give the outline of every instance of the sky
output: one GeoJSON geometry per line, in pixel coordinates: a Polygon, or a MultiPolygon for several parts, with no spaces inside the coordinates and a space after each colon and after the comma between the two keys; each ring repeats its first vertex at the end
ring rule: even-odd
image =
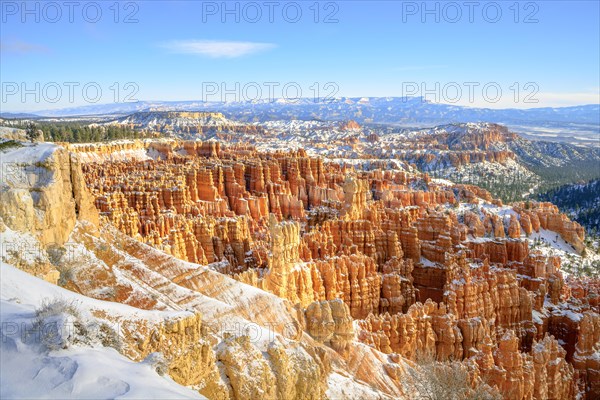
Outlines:
{"type": "Polygon", "coordinates": [[[422,96],[433,102],[491,108],[522,108],[600,104],[600,10],[598,1],[432,1],[256,1],[252,2],[192,1],[0,1],[1,43],[1,112],[28,112],[96,104],[145,100],[184,100],[233,101],[331,97],[422,96]]]}

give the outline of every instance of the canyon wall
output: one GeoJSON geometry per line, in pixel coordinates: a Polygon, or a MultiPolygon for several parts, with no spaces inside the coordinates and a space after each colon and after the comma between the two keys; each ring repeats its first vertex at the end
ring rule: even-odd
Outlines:
{"type": "MultiPolygon", "coordinates": [[[[506,206],[478,187],[440,183],[425,175],[398,169],[361,169],[308,156],[303,150],[260,153],[251,146],[192,141],[165,140],[72,146],[54,151],[47,162],[67,165],[65,172],[47,185],[3,188],[0,215],[6,230],[32,232],[44,246],[75,241],[89,251],[88,259],[78,259],[68,288],[88,296],[150,310],[195,310],[183,318],[156,325],[124,324],[127,356],[138,360],[160,350],[169,360],[169,374],[180,384],[193,385],[210,398],[324,398],[333,373],[352,377],[347,384],[373,387],[383,396],[408,397],[402,382],[411,380],[405,369],[428,358],[443,362],[461,362],[468,367],[475,386],[485,381],[507,399],[598,397],[599,346],[598,281],[562,277],[560,256],[533,247],[531,237],[556,235],[572,246],[575,254],[583,249],[584,231],[550,204],[530,202],[506,206]],[[233,322],[245,327],[244,332],[230,329],[233,322]]],[[[470,151],[489,151],[489,138],[482,138],[470,151]]],[[[452,148],[452,137],[443,145],[452,148]]]]}

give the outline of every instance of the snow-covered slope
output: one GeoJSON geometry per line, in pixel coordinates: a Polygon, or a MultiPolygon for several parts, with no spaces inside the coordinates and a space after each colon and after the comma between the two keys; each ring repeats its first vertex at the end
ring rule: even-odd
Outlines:
{"type": "MultiPolygon", "coordinates": [[[[205,398],[197,392],[179,385],[167,376],[159,375],[151,359],[140,363],[131,361],[112,348],[99,345],[91,346],[72,344],[65,349],[51,350],[44,345],[46,335],[52,331],[51,325],[54,321],[40,325],[36,325],[36,309],[40,308],[43,302],[57,299],[68,304],[75,304],[85,318],[93,318],[88,313],[90,309],[99,307],[130,315],[151,314],[124,305],[93,300],[66,290],[34,277],[10,265],[0,262],[0,320],[2,324],[0,350],[0,398],[6,399],[45,398],[78,399],[92,398],[147,399],[198,399],[205,398]]],[[[68,335],[72,333],[72,325],[65,325],[61,334],[68,335]]]]}

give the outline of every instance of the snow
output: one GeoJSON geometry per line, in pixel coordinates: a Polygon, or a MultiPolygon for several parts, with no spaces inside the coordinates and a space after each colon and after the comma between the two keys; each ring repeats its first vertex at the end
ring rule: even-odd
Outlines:
{"type": "MultiPolygon", "coordinates": [[[[2,340],[0,344],[0,395],[1,399],[26,398],[46,398],[79,399],[90,398],[149,399],[153,398],[168,399],[203,399],[200,394],[176,383],[168,377],[158,375],[150,363],[136,363],[121,355],[114,349],[100,346],[92,347],[73,345],[59,351],[50,351],[41,345],[33,327],[36,309],[43,299],[60,298],[79,301],[77,305],[83,308],[96,305],[101,305],[134,315],[134,309],[120,304],[97,301],[73,293],[34,277],[7,264],[0,263],[1,272],[0,303],[0,320],[2,324],[2,340]]],[[[156,312],[145,312],[146,317],[156,312]]]]}
{"type": "Polygon", "coordinates": [[[561,273],[566,277],[572,274],[576,275],[587,274],[591,273],[593,275],[598,273],[595,266],[600,260],[600,254],[597,254],[593,251],[588,251],[585,257],[580,256],[571,245],[565,242],[563,238],[556,232],[540,228],[540,232],[532,232],[528,239],[530,243],[530,250],[535,252],[544,256],[557,256],[561,258],[561,273]]]}
{"type": "Polygon", "coordinates": [[[420,259],[420,263],[421,263],[423,267],[436,267],[436,264],[430,260],[424,257],[421,257],[420,259]]]}
{"type": "Polygon", "coordinates": [[[536,310],[532,310],[532,318],[533,322],[537,325],[542,325],[543,323],[543,319],[544,315],[540,313],[540,312],[536,310]]]}
{"type": "Polygon", "coordinates": [[[433,178],[432,177],[431,182],[439,184],[445,186],[453,186],[455,185],[452,181],[445,179],[437,178],[433,178]]]}
{"type": "Polygon", "coordinates": [[[580,141],[587,141],[594,140],[589,137],[583,137],[577,136],[573,136],[573,139],[580,141]]]}
{"type": "Polygon", "coordinates": [[[533,136],[546,137],[551,137],[555,138],[560,136],[557,134],[551,134],[535,133],[531,133],[529,134],[533,136]]]}
{"type": "Polygon", "coordinates": [[[22,142],[23,147],[13,148],[5,152],[0,152],[0,158],[3,163],[31,163],[45,161],[53,152],[60,147],[51,143],[30,143],[22,142]]]}
{"type": "Polygon", "coordinates": [[[383,395],[375,391],[369,387],[358,382],[349,377],[334,372],[329,375],[327,382],[328,384],[328,388],[326,392],[327,398],[335,399],[361,400],[366,399],[383,399],[388,397],[381,396],[383,395]]]}
{"type": "Polygon", "coordinates": [[[85,152],[77,153],[82,163],[99,163],[113,161],[132,161],[130,160],[141,161],[150,160],[151,158],[148,153],[145,149],[135,149],[131,150],[121,150],[112,152],[108,155],[95,152],[85,152]]]}
{"type": "Polygon", "coordinates": [[[490,203],[485,203],[481,207],[485,209],[485,211],[491,214],[495,214],[502,217],[513,215],[518,218],[518,213],[515,212],[511,206],[506,206],[508,205],[502,206],[500,207],[490,203]]]}
{"type": "Polygon", "coordinates": [[[45,185],[54,178],[54,173],[47,169],[43,163],[48,160],[59,147],[50,143],[36,143],[32,144],[23,142],[21,147],[10,148],[4,151],[0,151],[0,187],[7,186],[14,188],[26,188],[45,185]]]}
{"type": "Polygon", "coordinates": [[[48,262],[47,255],[43,248],[36,238],[31,233],[24,233],[16,232],[5,226],[5,229],[0,236],[0,260],[10,260],[14,258],[21,262],[28,264],[33,264],[38,261],[44,262],[48,262]]]}
{"type": "Polygon", "coordinates": [[[540,228],[539,232],[534,232],[529,236],[530,242],[539,239],[547,245],[538,249],[543,253],[541,254],[554,254],[563,255],[564,253],[569,254],[577,254],[572,246],[564,241],[560,235],[556,232],[540,228]]]}
{"type": "Polygon", "coordinates": [[[580,313],[576,313],[570,310],[566,310],[564,314],[565,316],[575,322],[580,322],[583,317],[584,316],[580,313]]]}
{"type": "Polygon", "coordinates": [[[13,301],[30,306],[34,308],[38,306],[45,300],[59,298],[74,302],[89,310],[103,310],[115,317],[131,319],[142,319],[155,322],[160,322],[167,318],[179,318],[191,314],[186,311],[150,311],[138,309],[124,304],[97,300],[72,292],[51,284],[10,265],[0,261],[1,270],[0,275],[0,299],[13,301]]]}
{"type": "Polygon", "coordinates": [[[30,143],[22,142],[20,147],[13,147],[0,152],[0,187],[8,187],[12,189],[21,189],[20,193],[14,192],[22,197],[22,201],[26,202],[28,198],[31,202],[31,199],[36,193],[29,194],[30,190],[46,186],[55,180],[60,178],[61,169],[57,168],[53,168],[49,163],[54,152],[61,148],[51,143],[30,143]]]}
{"type": "Polygon", "coordinates": [[[467,241],[473,243],[485,243],[489,242],[498,243],[496,244],[501,243],[501,240],[497,239],[499,238],[491,237],[473,237],[471,235],[467,241]]]}

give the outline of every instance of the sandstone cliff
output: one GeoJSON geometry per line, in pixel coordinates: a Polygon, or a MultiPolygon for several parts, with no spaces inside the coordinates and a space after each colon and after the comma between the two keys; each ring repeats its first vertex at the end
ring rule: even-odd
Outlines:
{"type": "MultiPolygon", "coordinates": [[[[368,397],[410,398],[411,376],[406,371],[426,357],[442,362],[459,362],[468,369],[473,387],[485,381],[508,399],[595,397],[598,391],[598,281],[563,278],[560,255],[537,249],[529,236],[558,235],[580,253],[585,232],[549,203],[503,205],[487,192],[473,186],[442,184],[426,176],[397,169],[383,170],[375,164],[365,170],[308,156],[304,150],[263,153],[248,145],[222,145],[216,142],[162,140],[68,147],[73,154],[56,147],[48,154],[52,183],[19,186],[13,183],[3,185],[0,229],[11,235],[29,231],[45,246],[54,241],[67,249],[80,249],[70,259],[74,266],[65,287],[93,298],[118,302],[145,310],[192,311],[155,323],[112,318],[122,325],[125,355],[137,360],[161,351],[169,361],[169,373],[177,383],[191,386],[210,398],[323,398],[334,393],[340,381],[368,397]],[[64,174],[55,165],[67,164],[64,174]]],[[[461,153],[458,163],[503,155],[488,153],[495,136],[473,138],[473,148],[457,148],[450,134],[440,146],[461,153]]],[[[46,267],[31,272],[47,276],[46,267]]]]}

